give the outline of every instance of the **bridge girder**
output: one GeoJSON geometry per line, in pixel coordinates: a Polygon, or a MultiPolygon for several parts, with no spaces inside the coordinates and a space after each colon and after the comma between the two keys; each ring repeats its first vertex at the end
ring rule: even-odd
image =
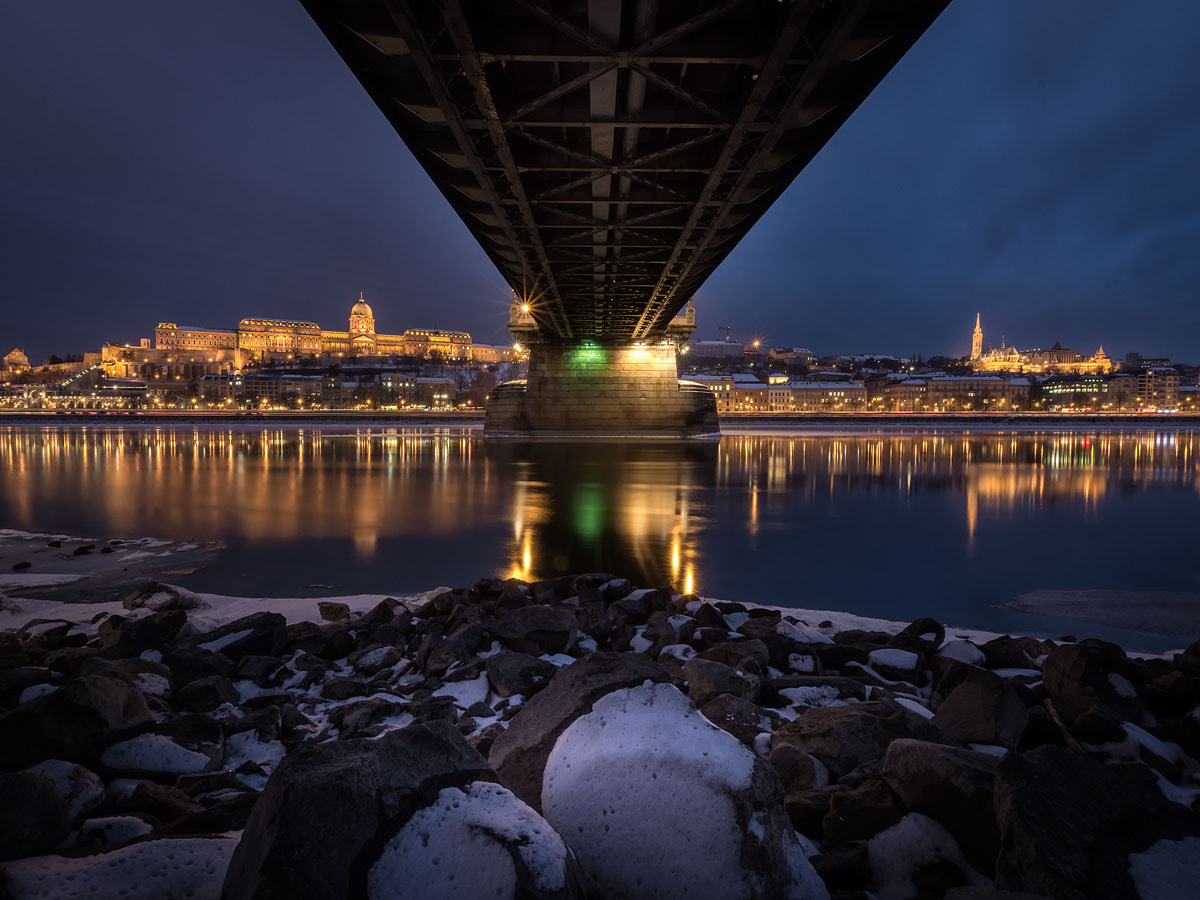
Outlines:
{"type": "Polygon", "coordinates": [[[654,338],[947,5],[943,0],[302,0],[308,11],[517,294],[530,305],[541,332],[548,338],[624,341],[654,338]]]}

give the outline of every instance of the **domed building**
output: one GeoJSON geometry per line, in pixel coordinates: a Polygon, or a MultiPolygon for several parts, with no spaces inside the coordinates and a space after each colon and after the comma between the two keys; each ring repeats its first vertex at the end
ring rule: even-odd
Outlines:
{"type": "Polygon", "coordinates": [[[228,352],[248,353],[251,360],[274,360],[319,357],[380,357],[411,356],[463,362],[473,359],[470,333],[429,329],[409,329],[402,334],[377,334],[373,309],[361,291],[360,296],[351,306],[347,331],[324,330],[315,322],[259,317],[241,319],[236,330],[177,325],[173,323],[160,323],[155,330],[155,350],[207,352],[212,358],[228,352]]]}

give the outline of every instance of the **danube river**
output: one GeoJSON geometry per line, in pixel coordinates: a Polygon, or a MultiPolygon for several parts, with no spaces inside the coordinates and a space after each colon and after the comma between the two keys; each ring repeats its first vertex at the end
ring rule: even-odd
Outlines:
{"type": "Polygon", "coordinates": [[[1200,436],[1182,431],[1084,433],[726,436],[718,443],[485,442],[475,432],[390,429],[205,429],[0,427],[0,527],[106,538],[152,537],[222,544],[209,565],[175,580],[192,589],[243,596],[301,596],[416,591],[495,575],[535,579],[568,572],[610,571],[647,587],[664,583],[717,598],[853,612],[892,620],[931,615],[962,627],[1003,631],[1106,636],[1151,650],[1186,645],[1200,629],[1200,436]]]}

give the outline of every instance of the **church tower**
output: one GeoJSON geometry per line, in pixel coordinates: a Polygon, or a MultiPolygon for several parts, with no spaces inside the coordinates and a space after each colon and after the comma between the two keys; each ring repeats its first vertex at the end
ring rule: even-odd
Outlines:
{"type": "Polygon", "coordinates": [[[980,314],[978,313],[975,327],[972,337],[972,346],[971,359],[980,359],[983,349],[983,333],[980,321],[980,314]]]}

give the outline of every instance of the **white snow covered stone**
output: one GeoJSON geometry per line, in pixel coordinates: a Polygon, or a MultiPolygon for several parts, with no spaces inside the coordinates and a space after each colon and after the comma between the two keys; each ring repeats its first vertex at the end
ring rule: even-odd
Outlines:
{"type": "Polygon", "coordinates": [[[57,900],[91,900],[100,897],[120,897],[124,900],[213,900],[219,898],[226,867],[237,842],[223,838],[166,838],[136,843],[111,852],[76,858],[49,855],[27,858],[0,865],[0,872],[8,897],[18,900],[53,897],[57,900]]]}
{"type": "Polygon", "coordinates": [[[425,900],[457,900],[468,897],[569,897],[568,885],[575,879],[572,857],[560,837],[545,820],[504,787],[490,782],[474,782],[463,788],[452,787],[441,790],[433,804],[416,812],[387,842],[367,874],[367,900],[398,900],[418,896],[425,900]]]}
{"type": "Polygon", "coordinates": [[[81,765],[69,761],[50,759],[31,767],[30,771],[39,773],[52,781],[57,791],[67,805],[69,817],[73,820],[85,812],[97,806],[104,800],[105,794],[104,784],[97,775],[81,765]]]}
{"type": "Polygon", "coordinates": [[[204,771],[212,765],[209,756],[185,748],[163,735],[145,734],[112,745],[103,751],[100,762],[113,771],[155,774],[186,774],[204,771]]]}
{"type": "Polygon", "coordinates": [[[828,898],[827,891],[807,859],[784,810],[782,789],[775,771],[741,743],[706,720],[683,694],[670,684],[645,684],[608,693],[568,726],[557,739],[545,765],[541,796],[543,814],[577,855],[589,894],[607,897],[713,900],[772,898],[828,898]]]}

